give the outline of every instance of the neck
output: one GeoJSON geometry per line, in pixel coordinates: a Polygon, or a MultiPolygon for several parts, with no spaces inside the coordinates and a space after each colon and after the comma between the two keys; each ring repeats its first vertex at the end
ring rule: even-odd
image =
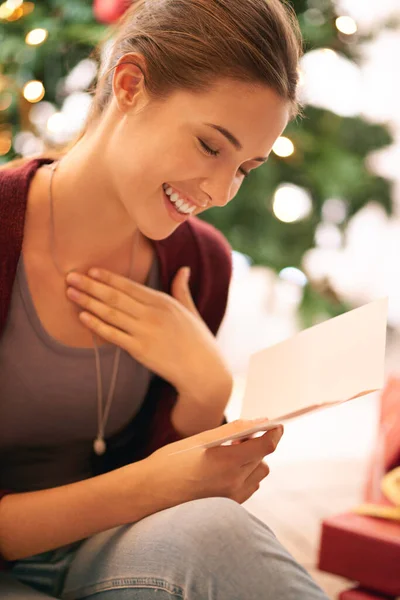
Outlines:
{"type": "MultiPolygon", "coordinates": [[[[80,142],[66,154],[58,164],[52,180],[52,191],[54,222],[54,251],[58,265],[65,274],[71,270],[86,272],[92,267],[100,267],[126,274],[129,270],[133,234],[140,234],[125,209],[113,191],[106,167],[102,162],[101,157],[87,152],[85,145],[80,142]]],[[[49,198],[48,194],[51,172],[49,168],[43,176],[46,202],[49,216],[49,198]]],[[[46,223],[51,226],[50,219],[45,219],[46,223]]],[[[50,240],[50,235],[45,236],[50,240]]]]}

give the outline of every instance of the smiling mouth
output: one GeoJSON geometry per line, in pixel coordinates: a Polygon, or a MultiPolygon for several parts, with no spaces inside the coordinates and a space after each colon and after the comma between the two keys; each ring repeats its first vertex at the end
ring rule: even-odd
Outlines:
{"type": "Polygon", "coordinates": [[[178,213],[184,216],[191,216],[199,207],[190,201],[185,199],[180,196],[179,192],[175,191],[169,184],[164,184],[163,187],[165,194],[170,202],[174,207],[178,213]]]}

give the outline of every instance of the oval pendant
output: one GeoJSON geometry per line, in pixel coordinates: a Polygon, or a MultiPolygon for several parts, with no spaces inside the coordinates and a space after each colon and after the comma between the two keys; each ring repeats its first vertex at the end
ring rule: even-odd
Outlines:
{"type": "Polygon", "coordinates": [[[104,454],[106,450],[106,444],[103,438],[99,437],[97,437],[94,441],[93,446],[94,452],[99,456],[104,454]]]}

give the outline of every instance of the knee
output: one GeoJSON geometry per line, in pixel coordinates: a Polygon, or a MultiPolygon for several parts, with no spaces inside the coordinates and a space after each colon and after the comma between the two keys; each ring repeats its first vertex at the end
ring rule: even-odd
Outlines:
{"type": "Polygon", "coordinates": [[[195,500],[177,506],[171,509],[171,517],[179,523],[180,527],[193,533],[197,531],[206,532],[217,534],[222,531],[225,537],[235,527],[246,527],[249,525],[248,520],[248,512],[239,504],[231,499],[220,497],[214,497],[195,500]]]}
{"type": "MultiPolygon", "coordinates": [[[[206,550],[209,555],[211,544],[217,552],[225,548],[227,544],[245,544],[255,526],[254,519],[246,509],[236,502],[226,498],[216,497],[194,500],[172,508],[164,512],[162,521],[168,531],[164,531],[165,537],[171,544],[184,546],[176,549],[183,551],[188,544],[200,553],[206,550]],[[173,531],[177,535],[170,536],[173,531]]],[[[161,534],[163,527],[157,528],[161,534]]],[[[270,531],[264,524],[263,529],[270,531]]]]}

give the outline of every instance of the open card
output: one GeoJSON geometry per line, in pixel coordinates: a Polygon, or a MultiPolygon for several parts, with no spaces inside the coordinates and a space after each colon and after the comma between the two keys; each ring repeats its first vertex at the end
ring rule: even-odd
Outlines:
{"type": "Polygon", "coordinates": [[[249,427],[232,437],[216,439],[202,447],[218,446],[235,439],[246,438],[260,432],[275,428],[279,424],[308,413],[334,406],[380,389],[384,386],[384,368],[388,301],[385,297],[305,330],[291,338],[254,354],[250,360],[241,418],[253,419],[265,416],[266,422],[249,427]]]}

